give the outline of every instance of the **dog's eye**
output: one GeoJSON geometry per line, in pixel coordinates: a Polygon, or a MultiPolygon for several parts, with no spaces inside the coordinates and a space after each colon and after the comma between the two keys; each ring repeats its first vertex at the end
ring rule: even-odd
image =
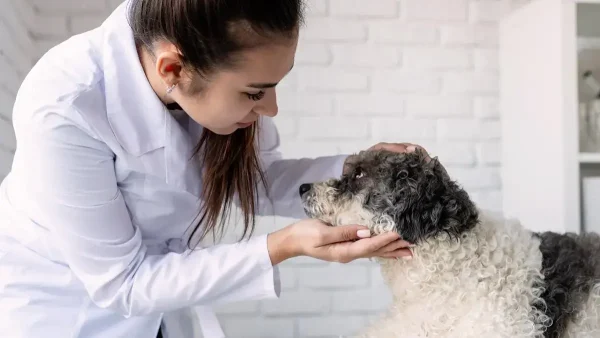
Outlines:
{"type": "Polygon", "coordinates": [[[361,168],[357,168],[355,172],[354,177],[355,179],[359,179],[365,176],[364,172],[361,168]]]}

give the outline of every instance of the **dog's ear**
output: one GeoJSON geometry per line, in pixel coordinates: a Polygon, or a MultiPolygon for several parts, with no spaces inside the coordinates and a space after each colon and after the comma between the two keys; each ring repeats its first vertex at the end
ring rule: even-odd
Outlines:
{"type": "Polygon", "coordinates": [[[427,159],[425,162],[419,154],[412,162],[400,167],[395,174],[395,187],[393,192],[395,204],[391,216],[395,219],[396,229],[402,238],[414,244],[442,233],[445,233],[454,238],[475,226],[478,220],[477,208],[465,190],[452,180],[445,169],[437,158],[427,159]]]}

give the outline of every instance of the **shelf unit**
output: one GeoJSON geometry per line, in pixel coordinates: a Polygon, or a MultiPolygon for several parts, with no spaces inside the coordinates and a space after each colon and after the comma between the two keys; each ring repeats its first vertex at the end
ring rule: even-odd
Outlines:
{"type": "MultiPolygon", "coordinates": [[[[584,177],[600,176],[600,152],[580,151],[579,116],[580,103],[590,99],[583,86],[582,73],[591,68],[600,80],[600,0],[533,0],[502,19],[499,27],[500,102],[502,137],[502,186],[504,214],[520,219],[525,226],[535,231],[580,232],[587,230],[591,226],[584,224],[584,206],[582,184],[584,177]]],[[[600,210],[600,195],[597,202],[600,210]]]]}
{"type": "Polygon", "coordinates": [[[584,152],[580,152],[579,155],[579,162],[583,164],[600,164],[600,153],[584,152]]]}
{"type": "Polygon", "coordinates": [[[585,50],[599,50],[600,48],[600,38],[586,37],[578,37],[577,39],[578,51],[585,50]]]}

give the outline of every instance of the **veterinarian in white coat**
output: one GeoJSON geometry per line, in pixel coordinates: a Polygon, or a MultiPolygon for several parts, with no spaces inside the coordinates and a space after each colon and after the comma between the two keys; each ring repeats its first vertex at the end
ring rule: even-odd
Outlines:
{"type": "MultiPolygon", "coordinates": [[[[298,193],[300,184],[341,175],[345,155],[299,160],[281,160],[278,151],[279,139],[271,118],[277,114],[275,87],[293,65],[300,12],[297,1],[281,0],[226,3],[200,0],[133,0],[120,6],[99,28],[74,37],[49,51],[32,69],[19,90],[12,117],[18,142],[12,169],[0,187],[0,336],[14,338],[101,338],[114,337],[141,338],[156,337],[160,329],[162,337],[224,337],[223,332],[211,308],[216,304],[279,297],[278,263],[292,257],[304,255],[331,261],[349,261],[362,257],[395,257],[411,254],[394,234],[367,238],[362,227],[331,228],[315,220],[304,220],[269,234],[254,236],[238,243],[187,250],[189,229],[203,231],[208,223],[219,229],[214,206],[226,206],[227,189],[235,192],[235,200],[248,217],[256,214],[304,217],[298,193]],[[258,209],[251,209],[254,165],[253,158],[262,165],[269,190],[259,189],[258,209]],[[206,137],[202,148],[207,156],[191,159],[202,135],[206,137]],[[209,214],[198,227],[193,227],[203,205],[209,214]],[[253,136],[258,124],[260,139],[255,145],[253,136]],[[259,146],[256,159],[253,146],[259,146]]],[[[404,151],[407,145],[388,145],[389,149],[404,151]]]]}

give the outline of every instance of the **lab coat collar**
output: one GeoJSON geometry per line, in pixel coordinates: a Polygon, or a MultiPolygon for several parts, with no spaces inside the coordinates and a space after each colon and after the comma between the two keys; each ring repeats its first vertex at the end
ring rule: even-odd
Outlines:
{"type": "Polygon", "coordinates": [[[138,157],[163,147],[165,166],[152,166],[155,176],[162,177],[168,183],[186,191],[200,199],[201,193],[201,169],[194,156],[194,147],[203,128],[192,120],[188,131],[178,123],[150,86],[138,57],[132,30],[127,21],[128,0],[117,8],[103,24],[103,46],[102,61],[105,81],[104,88],[107,116],[113,132],[119,143],[128,153],[138,157]]]}
{"type": "Polygon", "coordinates": [[[169,113],[150,85],[139,60],[132,31],[127,19],[128,0],[117,8],[107,19],[103,24],[102,66],[104,74],[104,87],[107,115],[116,138],[126,151],[136,156],[141,155],[164,146],[166,139],[166,124],[169,113]]]}

